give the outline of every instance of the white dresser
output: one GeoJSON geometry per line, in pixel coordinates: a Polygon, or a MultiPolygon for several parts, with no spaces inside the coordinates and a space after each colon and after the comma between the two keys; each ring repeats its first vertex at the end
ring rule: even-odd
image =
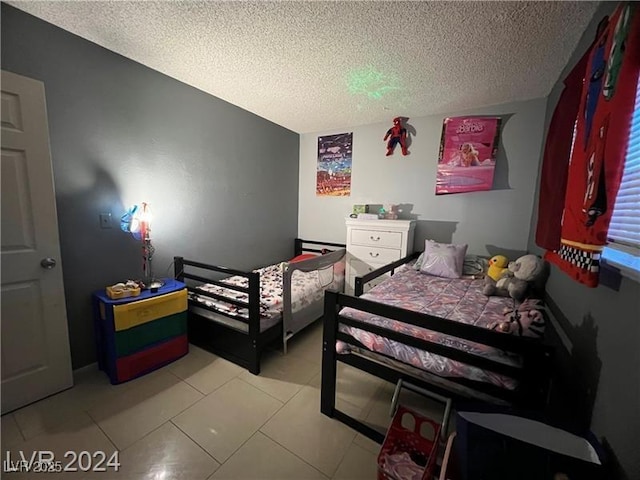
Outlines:
{"type": "MultiPolygon", "coordinates": [[[[413,252],[413,245],[415,221],[411,220],[363,220],[346,218],[347,234],[347,256],[345,293],[353,295],[356,277],[364,275],[380,267],[402,258],[413,252]]],[[[377,278],[366,284],[364,290],[366,291],[382,281],[388,276],[388,274],[377,278]]]]}

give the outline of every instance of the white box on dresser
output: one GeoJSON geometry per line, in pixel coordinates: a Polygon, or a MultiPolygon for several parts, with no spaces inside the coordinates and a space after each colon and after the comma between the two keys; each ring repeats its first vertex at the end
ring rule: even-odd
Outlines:
{"type": "MultiPolygon", "coordinates": [[[[413,252],[413,245],[415,225],[415,220],[367,220],[346,218],[347,234],[347,256],[345,293],[353,295],[355,284],[355,278],[366,274],[385,265],[402,258],[413,252]]],[[[385,279],[388,274],[373,280],[365,285],[365,291],[385,279]]]]}

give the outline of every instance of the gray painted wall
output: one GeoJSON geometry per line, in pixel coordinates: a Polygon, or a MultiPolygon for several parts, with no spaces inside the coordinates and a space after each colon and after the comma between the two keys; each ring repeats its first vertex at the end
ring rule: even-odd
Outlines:
{"type": "Polygon", "coordinates": [[[281,260],[293,254],[293,240],[297,233],[299,135],[78,37],[2,3],[2,69],[43,81],[46,94],[73,367],[77,368],[96,361],[90,303],[91,292],[121,280],[141,276],[140,244],[119,229],[119,218],[127,206],[143,201],[149,202],[154,213],[153,238],[156,249],[154,268],[159,276],[172,275],[169,265],[174,255],[245,269],[281,260]],[[112,212],[113,229],[100,229],[99,212],[112,212]]]}
{"type": "Polygon", "coordinates": [[[448,115],[438,115],[408,119],[408,127],[415,130],[410,148],[410,155],[403,157],[398,146],[394,155],[386,158],[386,144],[382,138],[391,124],[391,113],[388,123],[368,125],[300,135],[300,177],[299,232],[302,237],[319,237],[337,241],[345,241],[346,231],[344,219],[351,212],[353,204],[376,204],[393,203],[402,204],[411,212],[408,218],[417,218],[415,245],[417,250],[423,250],[425,237],[444,242],[469,243],[469,253],[484,254],[502,252],[514,257],[527,250],[528,233],[543,132],[546,98],[506,104],[463,112],[452,112],[451,116],[460,115],[498,115],[504,117],[493,187],[490,191],[435,196],[436,173],[443,119],[448,115]],[[318,197],[315,192],[317,161],[317,136],[353,131],[352,193],[350,197],[318,197]]]}
{"type": "MultiPolygon", "coordinates": [[[[600,377],[592,420],[592,429],[597,435],[606,439],[613,449],[624,471],[622,475],[630,479],[640,479],[640,451],[638,447],[640,430],[640,284],[624,277],[618,292],[603,286],[593,289],[582,286],[553,266],[547,286],[547,292],[558,306],[569,324],[568,333],[583,363],[586,377],[600,377]]],[[[545,126],[546,131],[563,86],[562,81],[584,53],[594,38],[597,25],[603,17],[614,10],[616,3],[603,2],[580,42],[571,59],[548,98],[545,126]]],[[[542,250],[535,245],[538,196],[536,193],[529,238],[529,251],[541,254],[542,250]]]]}

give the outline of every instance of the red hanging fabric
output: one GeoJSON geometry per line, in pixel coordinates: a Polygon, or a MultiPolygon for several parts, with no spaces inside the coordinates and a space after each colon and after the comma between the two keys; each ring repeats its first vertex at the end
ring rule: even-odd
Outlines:
{"type": "Polygon", "coordinates": [[[562,213],[564,209],[565,196],[574,126],[580,104],[584,77],[590,53],[590,48],[564,80],[565,87],[560,96],[548,129],[541,173],[538,209],[538,220],[536,234],[536,244],[547,250],[558,250],[560,246],[562,213]]]}
{"type": "Polygon", "coordinates": [[[562,219],[560,247],[546,253],[545,257],[579,282],[592,287],[598,286],[598,279],[600,255],[606,243],[609,223],[623,172],[640,65],[640,17],[636,3],[631,2],[620,4],[590,50],[576,124],[576,132],[570,161],[562,219]]]}

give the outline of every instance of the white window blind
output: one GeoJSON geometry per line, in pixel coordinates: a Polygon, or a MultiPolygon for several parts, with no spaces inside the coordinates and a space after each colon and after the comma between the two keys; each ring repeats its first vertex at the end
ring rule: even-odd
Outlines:
{"type": "Polygon", "coordinates": [[[636,253],[640,255],[640,83],[639,81],[637,91],[629,141],[622,180],[617,196],[608,234],[611,246],[631,247],[636,253]]]}

